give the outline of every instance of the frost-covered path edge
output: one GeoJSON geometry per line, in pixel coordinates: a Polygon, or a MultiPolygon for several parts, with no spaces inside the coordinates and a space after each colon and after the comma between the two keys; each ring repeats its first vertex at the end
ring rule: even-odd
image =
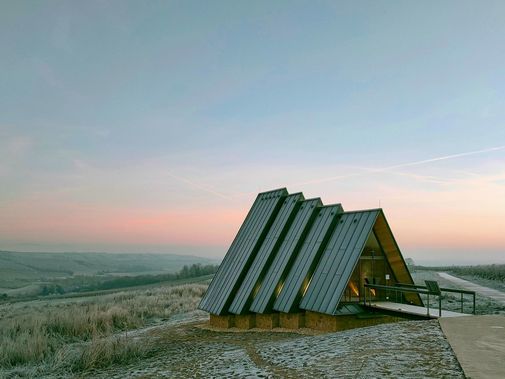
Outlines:
{"type": "Polygon", "coordinates": [[[456,277],[444,272],[438,272],[438,275],[445,279],[450,281],[465,289],[470,291],[474,291],[479,294],[483,296],[488,297],[500,303],[501,304],[505,305],[505,293],[488,287],[482,286],[472,282],[456,277]]]}

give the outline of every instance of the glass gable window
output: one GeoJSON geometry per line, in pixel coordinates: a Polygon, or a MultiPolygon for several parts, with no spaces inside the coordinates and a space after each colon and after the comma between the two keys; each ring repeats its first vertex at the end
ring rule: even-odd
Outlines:
{"type": "MultiPolygon", "coordinates": [[[[358,262],[352,274],[344,294],[343,301],[348,302],[358,302],[364,300],[364,286],[366,283],[383,285],[394,285],[396,281],[382,249],[373,231],[369,237],[358,262]]],[[[387,294],[383,291],[377,291],[372,289],[367,293],[367,297],[370,296],[375,299],[387,299],[387,294]]]]}

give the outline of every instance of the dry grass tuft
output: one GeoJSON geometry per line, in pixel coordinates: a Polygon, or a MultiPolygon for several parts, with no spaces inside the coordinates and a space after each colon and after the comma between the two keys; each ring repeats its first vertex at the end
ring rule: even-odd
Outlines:
{"type": "Polygon", "coordinates": [[[0,336],[0,367],[11,367],[28,363],[42,361],[56,349],[56,345],[53,339],[48,337],[46,332],[41,328],[37,328],[32,330],[21,330],[15,333],[11,330],[2,330],[0,336]]]}
{"type": "Polygon", "coordinates": [[[140,340],[125,336],[120,336],[109,339],[103,339],[97,338],[92,340],[91,343],[84,348],[78,360],[73,363],[73,368],[79,371],[105,367],[114,364],[125,364],[132,360],[142,358],[149,354],[150,350],[150,345],[147,341],[140,340]]]}
{"type": "Polygon", "coordinates": [[[153,344],[145,340],[122,335],[103,338],[96,336],[89,342],[78,348],[74,346],[66,346],[59,350],[55,355],[52,362],[53,368],[73,372],[83,372],[106,367],[116,364],[125,364],[149,356],[154,350],[153,344]]]}
{"type": "Polygon", "coordinates": [[[60,368],[65,367],[75,372],[126,362],[146,356],[153,349],[145,342],[125,335],[121,332],[142,327],[158,320],[163,320],[174,314],[188,312],[194,310],[207,288],[206,284],[185,284],[187,285],[128,291],[95,297],[86,301],[49,304],[45,309],[33,303],[32,308],[6,309],[1,310],[0,329],[0,368],[6,369],[29,364],[44,363],[60,368]]]}

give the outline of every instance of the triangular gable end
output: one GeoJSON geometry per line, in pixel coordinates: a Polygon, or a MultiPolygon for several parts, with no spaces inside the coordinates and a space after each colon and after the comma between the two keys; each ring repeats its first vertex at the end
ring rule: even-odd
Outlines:
{"type": "MultiPolygon", "coordinates": [[[[375,224],[373,229],[382,249],[386,256],[392,271],[398,283],[415,284],[409,270],[387,221],[382,210],[375,224]]],[[[406,299],[415,305],[424,306],[419,294],[411,293],[405,295],[406,299]]]]}
{"type": "MultiPolygon", "coordinates": [[[[415,284],[403,257],[385,217],[382,208],[378,214],[372,229],[370,230],[365,244],[361,250],[359,257],[354,263],[354,268],[351,275],[348,279],[344,292],[340,294],[339,300],[331,314],[337,314],[340,303],[355,302],[364,302],[364,283],[393,286],[398,283],[407,284],[415,284]]],[[[386,294],[384,291],[369,290],[366,296],[376,300],[389,300],[388,297],[398,301],[397,294],[390,292],[386,294]]],[[[405,300],[415,305],[424,306],[418,294],[412,293],[407,293],[403,295],[405,300]]]]}
{"type": "MultiPolygon", "coordinates": [[[[366,282],[385,285],[393,285],[397,283],[413,284],[413,281],[389,226],[381,209],[367,211],[347,212],[343,214],[314,273],[308,290],[301,303],[302,309],[333,315],[337,314],[340,302],[364,302],[364,286],[366,282]]],[[[415,294],[405,295],[406,300],[418,305],[422,305],[421,299],[415,294]]]]}

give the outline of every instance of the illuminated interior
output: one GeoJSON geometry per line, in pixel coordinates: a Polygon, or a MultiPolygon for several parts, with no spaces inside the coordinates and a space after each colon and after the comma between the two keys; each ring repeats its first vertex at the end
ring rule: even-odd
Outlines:
{"type": "Polygon", "coordinates": [[[304,283],[302,295],[303,293],[303,297],[304,296],[309,286],[312,279],[312,275],[311,278],[307,281],[305,282],[307,283],[304,283]]]}
{"type": "MultiPolygon", "coordinates": [[[[374,232],[372,232],[369,237],[363,250],[359,260],[352,274],[344,294],[342,301],[347,302],[359,302],[364,300],[364,286],[366,283],[383,285],[393,285],[397,282],[380,244],[379,243],[374,232]]],[[[383,291],[377,291],[372,289],[367,292],[367,298],[386,300],[387,294],[383,291]]]]}
{"type": "Polygon", "coordinates": [[[284,286],[284,282],[283,281],[279,283],[276,288],[275,293],[275,297],[277,298],[282,290],[283,286],[284,286]]]}

